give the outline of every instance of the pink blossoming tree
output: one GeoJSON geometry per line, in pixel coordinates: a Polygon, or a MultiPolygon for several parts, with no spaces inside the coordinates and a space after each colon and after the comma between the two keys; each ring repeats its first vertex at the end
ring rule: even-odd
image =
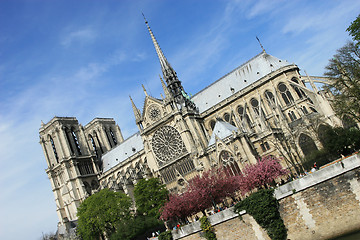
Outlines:
{"type": "Polygon", "coordinates": [[[261,159],[255,164],[246,166],[243,170],[242,175],[234,176],[227,174],[223,167],[216,168],[206,171],[201,176],[197,176],[190,180],[186,191],[180,195],[171,195],[162,209],[161,219],[166,220],[176,220],[183,219],[199,212],[204,212],[204,210],[221,202],[228,197],[233,197],[235,193],[240,191],[242,195],[247,192],[273,182],[277,178],[289,172],[282,168],[277,158],[269,156],[261,159]]]}

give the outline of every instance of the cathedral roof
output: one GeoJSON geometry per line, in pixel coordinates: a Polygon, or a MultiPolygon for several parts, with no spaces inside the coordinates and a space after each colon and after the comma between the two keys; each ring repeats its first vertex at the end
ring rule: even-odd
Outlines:
{"type": "Polygon", "coordinates": [[[235,69],[231,72],[216,81],[204,89],[193,96],[192,100],[196,105],[201,113],[216,105],[218,103],[226,99],[235,93],[241,90],[257,81],[270,73],[288,65],[293,65],[285,61],[281,60],[264,52],[262,52],[256,56],[240,66],[235,69]]]}
{"type": "Polygon", "coordinates": [[[216,137],[223,139],[231,135],[232,135],[233,131],[237,131],[238,130],[237,127],[234,126],[229,123],[222,120],[217,120],[215,124],[213,132],[208,144],[208,146],[214,145],[216,141],[216,137]]]}
{"type": "Polygon", "coordinates": [[[144,148],[140,132],[138,132],[133,135],[117,146],[110,151],[106,153],[102,156],[103,166],[103,172],[105,172],[109,170],[120,163],[144,149],[144,148]]]}

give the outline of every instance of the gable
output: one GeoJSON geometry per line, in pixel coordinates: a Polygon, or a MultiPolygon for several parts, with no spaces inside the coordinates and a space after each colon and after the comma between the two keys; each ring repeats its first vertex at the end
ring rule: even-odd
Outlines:
{"type": "Polygon", "coordinates": [[[227,137],[232,135],[233,131],[237,131],[239,129],[227,122],[221,120],[217,120],[211,137],[208,144],[208,147],[216,143],[216,137],[220,138],[218,139],[223,139],[227,137]]]}

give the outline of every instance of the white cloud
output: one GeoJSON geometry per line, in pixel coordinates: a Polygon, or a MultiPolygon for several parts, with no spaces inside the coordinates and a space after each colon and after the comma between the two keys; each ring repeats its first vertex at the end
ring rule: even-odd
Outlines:
{"type": "Polygon", "coordinates": [[[60,44],[65,47],[69,47],[74,43],[78,43],[82,44],[83,43],[87,43],[93,41],[97,36],[96,32],[92,29],[88,27],[87,28],[75,30],[70,32],[65,33],[61,38],[60,44]]]}

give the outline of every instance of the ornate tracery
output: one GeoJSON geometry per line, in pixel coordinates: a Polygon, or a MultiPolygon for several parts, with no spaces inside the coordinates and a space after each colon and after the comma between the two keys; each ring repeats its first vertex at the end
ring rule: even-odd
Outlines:
{"type": "Polygon", "coordinates": [[[151,143],[153,151],[155,155],[158,162],[159,166],[161,166],[179,157],[183,154],[187,152],[184,144],[178,131],[174,128],[170,126],[163,126],[154,133],[151,143]]]}
{"type": "Polygon", "coordinates": [[[241,171],[238,165],[233,156],[229,151],[223,150],[219,155],[219,160],[222,165],[223,165],[226,172],[226,174],[234,176],[237,175],[241,174],[241,171]]]}

